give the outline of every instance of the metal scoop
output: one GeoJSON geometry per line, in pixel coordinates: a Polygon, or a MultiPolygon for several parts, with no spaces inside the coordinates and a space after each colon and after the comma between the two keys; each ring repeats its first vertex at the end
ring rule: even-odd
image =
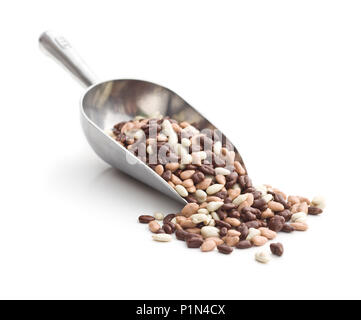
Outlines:
{"type": "MultiPolygon", "coordinates": [[[[73,74],[87,89],[81,100],[81,121],[84,132],[89,143],[99,157],[112,166],[172,198],[182,203],[188,203],[171,186],[149,167],[106,133],[107,129],[111,128],[118,122],[131,120],[137,116],[150,117],[157,113],[163,116],[168,116],[180,122],[185,121],[196,124],[200,130],[207,128],[215,131],[216,127],[179,96],[172,91],[162,86],[146,81],[127,79],[119,79],[100,82],[76,53],[70,44],[62,37],[49,32],[45,32],[39,37],[40,47],[73,74]]],[[[244,166],[242,159],[235,148],[236,155],[235,160],[237,160],[244,166]]]]}

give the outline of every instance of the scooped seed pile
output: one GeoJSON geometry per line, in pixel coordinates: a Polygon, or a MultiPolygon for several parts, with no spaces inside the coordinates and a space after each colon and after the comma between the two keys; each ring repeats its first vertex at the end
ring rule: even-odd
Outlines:
{"type": "MultiPolygon", "coordinates": [[[[308,215],[317,215],[322,213],[326,203],[322,197],[315,197],[311,200],[301,196],[288,196],[280,190],[269,185],[253,185],[242,162],[231,143],[219,132],[202,132],[197,127],[186,122],[179,123],[173,119],[137,119],[116,124],[109,134],[116,140],[155,171],[159,175],[182,197],[189,203],[179,212],[166,215],[159,213],[152,215],[140,215],[139,223],[147,223],[155,241],[171,242],[173,232],[177,239],[185,242],[188,248],[198,248],[205,253],[216,249],[223,254],[231,254],[235,249],[246,249],[255,246],[262,246],[276,238],[278,232],[306,231],[308,227],[307,221],[308,215]]],[[[270,261],[270,253],[280,257],[284,251],[283,245],[279,243],[272,243],[269,250],[255,253],[255,259],[264,264],[270,261]]]]}

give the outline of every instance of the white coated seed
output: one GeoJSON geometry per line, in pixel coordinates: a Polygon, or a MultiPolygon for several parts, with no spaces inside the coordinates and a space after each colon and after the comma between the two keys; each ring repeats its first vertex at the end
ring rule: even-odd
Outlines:
{"type": "Polygon", "coordinates": [[[231,173],[230,170],[227,169],[222,167],[217,167],[219,168],[215,168],[215,174],[218,175],[223,175],[225,176],[230,174],[231,173]]]}
{"type": "Polygon", "coordinates": [[[274,197],[270,194],[265,194],[267,195],[262,196],[262,199],[266,201],[267,203],[271,201],[273,198],[274,197]]]}
{"type": "MultiPolygon", "coordinates": [[[[297,222],[295,221],[301,218],[307,218],[307,214],[303,212],[296,212],[298,213],[294,213],[291,217],[291,222],[297,222]]],[[[299,222],[301,222],[300,220],[299,222]]]]}
{"type": "Polygon", "coordinates": [[[325,208],[326,204],[325,198],[322,196],[316,196],[312,199],[311,204],[314,206],[323,210],[325,208]]]}
{"type": "Polygon", "coordinates": [[[180,185],[176,185],[175,189],[178,194],[183,197],[187,197],[188,196],[188,192],[184,186],[180,185]]]}
{"type": "Polygon", "coordinates": [[[307,222],[307,218],[305,217],[301,217],[297,219],[293,222],[300,223],[306,223],[307,222]]]}
{"type": "Polygon", "coordinates": [[[232,188],[233,189],[241,189],[239,184],[237,183],[233,185],[232,188]]]}
{"type": "Polygon", "coordinates": [[[217,221],[221,219],[220,218],[218,214],[216,213],[218,212],[211,212],[211,215],[213,219],[217,221]]]}
{"type": "Polygon", "coordinates": [[[142,130],[137,130],[134,135],[134,138],[138,140],[142,139],[145,135],[144,131],[142,130]]]}
{"type": "Polygon", "coordinates": [[[267,251],[262,251],[255,253],[255,258],[258,262],[263,263],[268,263],[270,261],[271,257],[270,253],[267,251]]]}
{"type": "Polygon", "coordinates": [[[235,198],[232,202],[234,205],[238,206],[243,202],[246,200],[247,200],[248,196],[247,194],[241,194],[235,198]]]}
{"type": "Polygon", "coordinates": [[[222,206],[223,206],[224,203],[220,201],[211,201],[213,202],[209,202],[207,206],[207,210],[210,212],[216,211],[217,210],[222,206]]]}
{"type": "Polygon", "coordinates": [[[185,147],[189,147],[191,144],[191,143],[190,139],[186,138],[182,138],[181,140],[181,144],[185,147]]]}
{"type": "Polygon", "coordinates": [[[202,202],[206,201],[207,195],[208,194],[204,191],[200,189],[197,189],[195,193],[195,196],[198,201],[198,202],[202,202]]]}
{"type": "Polygon", "coordinates": [[[208,221],[209,219],[206,214],[201,214],[197,213],[199,214],[193,214],[191,217],[193,223],[197,224],[203,222],[208,221]]]}
{"type": "Polygon", "coordinates": [[[254,236],[258,236],[262,234],[261,233],[260,230],[254,228],[250,228],[249,231],[248,235],[246,239],[247,240],[251,240],[254,236]]]}
{"type": "Polygon", "coordinates": [[[192,157],[193,156],[189,154],[186,154],[182,155],[181,159],[181,163],[184,164],[191,164],[193,159],[192,157]]]}
{"type": "Polygon", "coordinates": [[[206,208],[202,208],[197,211],[199,214],[208,214],[209,213],[207,209],[206,208]]]}
{"type": "Polygon", "coordinates": [[[216,155],[220,155],[222,147],[222,145],[221,141],[216,141],[213,146],[213,150],[216,155]]]}
{"type": "Polygon", "coordinates": [[[215,220],[214,219],[210,219],[207,225],[210,226],[215,226],[215,220]]]}
{"type": "Polygon", "coordinates": [[[259,185],[254,187],[258,192],[259,190],[262,194],[262,196],[266,195],[268,190],[266,186],[264,185],[259,185]]]}
{"type": "Polygon", "coordinates": [[[219,184],[214,184],[210,186],[206,189],[207,194],[212,195],[222,190],[224,186],[225,185],[219,184]]]}
{"type": "Polygon", "coordinates": [[[154,151],[151,145],[148,145],[146,151],[147,149],[147,153],[151,155],[155,152],[154,151]]]}
{"type": "Polygon", "coordinates": [[[163,233],[165,234],[155,234],[152,236],[153,240],[161,242],[168,242],[172,240],[172,236],[169,234],[163,233]]]}
{"type": "Polygon", "coordinates": [[[164,219],[164,215],[162,213],[158,212],[157,212],[155,213],[154,214],[154,218],[157,220],[163,220],[164,219]]]}
{"type": "Polygon", "coordinates": [[[201,228],[201,233],[204,238],[214,237],[218,237],[219,235],[219,229],[213,226],[205,226],[201,228]]]}

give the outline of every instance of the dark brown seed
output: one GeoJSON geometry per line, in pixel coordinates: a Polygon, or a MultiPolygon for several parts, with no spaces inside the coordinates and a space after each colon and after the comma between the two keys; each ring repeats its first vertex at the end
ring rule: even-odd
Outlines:
{"type": "Polygon", "coordinates": [[[256,200],[262,197],[262,193],[259,191],[256,191],[252,192],[254,199],[255,200],[256,200]]]}
{"type": "Polygon", "coordinates": [[[242,175],[244,176],[239,176],[238,180],[241,188],[243,190],[245,190],[252,187],[252,182],[250,178],[249,179],[248,175],[242,175]]]}
{"type": "Polygon", "coordinates": [[[245,240],[248,235],[249,230],[245,223],[242,223],[241,225],[236,228],[236,230],[240,232],[241,233],[240,240],[245,240]]]}
{"type": "Polygon", "coordinates": [[[281,216],[286,220],[284,221],[289,221],[291,218],[292,214],[290,210],[287,209],[279,212],[277,212],[274,214],[281,216]]]}
{"type": "Polygon", "coordinates": [[[263,198],[259,198],[261,199],[254,200],[252,207],[260,209],[264,207],[267,203],[263,198]]]}
{"type": "Polygon", "coordinates": [[[172,173],[170,170],[166,170],[162,175],[162,177],[165,181],[169,181],[171,179],[172,173]]]}
{"type": "Polygon", "coordinates": [[[167,223],[171,222],[171,220],[177,215],[173,214],[169,214],[165,216],[163,220],[163,224],[167,224],[167,223]]]}
{"type": "Polygon", "coordinates": [[[203,166],[199,167],[199,170],[203,172],[205,174],[214,176],[215,174],[215,170],[209,165],[202,165],[203,166]]]}
{"type": "Polygon", "coordinates": [[[204,241],[200,238],[198,237],[192,237],[186,240],[187,246],[189,248],[200,248],[203,242],[204,241]]]}
{"type": "Polygon", "coordinates": [[[274,201],[281,203],[284,207],[285,209],[289,209],[290,207],[281,194],[275,193],[273,195],[274,197],[274,201]]]}
{"type": "Polygon", "coordinates": [[[220,244],[222,245],[218,245],[217,248],[219,252],[224,254],[228,254],[232,253],[233,249],[233,248],[225,244],[220,244]]]}
{"type": "Polygon", "coordinates": [[[226,210],[226,211],[236,208],[236,205],[232,203],[228,203],[224,204],[221,208],[222,210],[226,210]]]}
{"type": "Polygon", "coordinates": [[[284,251],[283,245],[280,243],[274,243],[270,244],[270,247],[271,251],[274,255],[281,256],[283,255],[284,251]]]}
{"type": "Polygon", "coordinates": [[[227,218],[227,213],[224,211],[220,209],[219,209],[216,211],[220,219],[223,220],[226,218],[227,218]]]}
{"type": "MultiPolygon", "coordinates": [[[[215,194],[213,195],[222,199],[226,199],[228,195],[227,191],[220,191],[215,194]]],[[[229,198],[230,202],[232,202],[231,198],[230,200],[229,198]]],[[[229,203],[227,202],[225,201],[225,203],[229,203]]]]}
{"type": "Polygon", "coordinates": [[[251,242],[252,241],[247,240],[243,240],[239,242],[236,246],[236,248],[240,249],[244,249],[251,248],[253,246],[251,242]]]}
{"type": "Polygon", "coordinates": [[[175,230],[175,225],[171,222],[167,222],[169,223],[163,224],[163,227],[162,227],[165,232],[165,233],[170,234],[172,234],[175,230]]]}
{"type": "Polygon", "coordinates": [[[203,239],[201,235],[193,233],[187,232],[186,236],[185,234],[185,239],[186,241],[190,239],[195,237],[198,238],[203,239]]]}
{"type": "Polygon", "coordinates": [[[215,220],[215,222],[216,226],[221,228],[225,227],[227,229],[231,229],[232,226],[228,223],[224,221],[220,220],[215,220]]]}
{"type": "Polygon", "coordinates": [[[324,211],[321,209],[313,206],[309,206],[311,207],[308,207],[308,214],[313,215],[317,215],[322,213],[324,211]]]}
{"type": "Polygon", "coordinates": [[[220,233],[219,233],[221,237],[223,237],[227,235],[228,229],[226,227],[222,227],[220,230],[220,233]]]}
{"type": "Polygon", "coordinates": [[[177,230],[175,233],[177,239],[183,241],[187,240],[186,239],[187,234],[189,233],[183,230],[177,230]]]}
{"type": "Polygon", "coordinates": [[[269,229],[273,230],[273,231],[277,232],[281,231],[285,223],[285,219],[281,216],[278,216],[276,215],[269,220],[268,225],[269,229]]]}
{"type": "Polygon", "coordinates": [[[165,233],[164,229],[160,228],[162,229],[160,229],[155,233],[158,234],[164,234],[165,233]]]}
{"type": "Polygon", "coordinates": [[[254,221],[249,221],[245,223],[248,228],[253,228],[257,229],[260,228],[260,224],[258,220],[252,220],[254,221]]]}
{"type": "Polygon", "coordinates": [[[280,230],[283,232],[290,233],[294,231],[294,228],[292,226],[288,224],[284,224],[283,228],[280,230]]]}
{"type": "Polygon", "coordinates": [[[186,199],[188,203],[197,203],[197,200],[192,196],[190,195],[185,198],[186,199]]]}
{"type": "Polygon", "coordinates": [[[152,216],[148,215],[142,215],[138,217],[139,222],[142,223],[146,224],[156,219],[152,216]]]}
{"type": "Polygon", "coordinates": [[[233,210],[227,215],[232,218],[236,218],[239,219],[241,215],[237,210],[233,210]]]}
{"type": "Polygon", "coordinates": [[[205,177],[204,173],[203,173],[199,171],[198,171],[191,176],[193,177],[191,177],[194,183],[194,184],[198,184],[199,182],[203,181],[205,177]]]}

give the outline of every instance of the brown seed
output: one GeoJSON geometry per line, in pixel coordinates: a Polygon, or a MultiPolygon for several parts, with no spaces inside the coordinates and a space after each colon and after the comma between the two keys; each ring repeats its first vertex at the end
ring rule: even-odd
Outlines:
{"type": "Polygon", "coordinates": [[[150,231],[154,233],[157,233],[160,228],[161,228],[158,222],[154,220],[152,221],[148,224],[148,226],[150,231]]]}
{"type": "Polygon", "coordinates": [[[231,247],[235,246],[240,240],[238,236],[226,236],[224,240],[227,245],[231,247]]]}
{"type": "Polygon", "coordinates": [[[172,163],[167,163],[165,166],[166,169],[171,171],[172,172],[176,171],[179,167],[181,165],[177,162],[170,162],[172,163]]]}
{"type": "Polygon", "coordinates": [[[204,190],[208,188],[211,184],[212,183],[212,179],[210,178],[205,178],[205,179],[196,185],[196,189],[199,189],[204,190]]]}
{"type": "Polygon", "coordinates": [[[284,223],[285,225],[285,220],[282,216],[278,216],[276,215],[269,220],[268,225],[269,229],[274,230],[272,231],[278,232],[282,230],[284,223]]]}
{"type": "Polygon", "coordinates": [[[241,223],[240,220],[239,220],[235,218],[233,218],[227,217],[225,220],[225,222],[229,223],[232,226],[236,227],[240,226],[241,223]]]}
{"type": "Polygon", "coordinates": [[[182,184],[183,181],[178,177],[174,174],[171,175],[171,180],[175,185],[179,185],[182,184]]]}
{"type": "Polygon", "coordinates": [[[216,242],[212,240],[208,239],[206,241],[205,240],[201,246],[201,250],[202,252],[206,252],[213,251],[216,247],[216,242]]]}
{"type": "Polygon", "coordinates": [[[291,226],[297,231],[306,231],[308,229],[308,225],[306,223],[298,222],[293,222],[295,223],[290,223],[290,227],[291,226]]]}
{"type": "Polygon", "coordinates": [[[278,211],[283,211],[285,209],[283,205],[281,203],[273,201],[269,201],[268,204],[268,208],[272,210],[273,211],[277,212],[278,211]]]}
{"type": "Polygon", "coordinates": [[[224,241],[222,239],[214,237],[210,237],[206,239],[209,240],[213,240],[216,244],[217,246],[224,243],[224,241]]]}
{"type": "Polygon", "coordinates": [[[311,206],[309,207],[308,208],[308,214],[313,215],[317,215],[322,213],[323,211],[322,209],[317,207],[311,206]]]}
{"type": "Polygon", "coordinates": [[[266,210],[262,212],[261,217],[262,219],[266,219],[270,218],[274,216],[274,214],[270,208],[267,208],[266,210]]]}
{"type": "Polygon", "coordinates": [[[226,227],[222,227],[220,230],[219,234],[222,238],[223,237],[227,235],[227,228],[226,227]]]}
{"type": "Polygon", "coordinates": [[[288,224],[284,224],[284,225],[281,231],[283,232],[290,233],[294,231],[295,229],[291,226],[288,224]]]}
{"type": "Polygon", "coordinates": [[[184,231],[188,231],[186,232],[194,234],[199,234],[200,236],[201,232],[201,230],[202,229],[198,228],[194,227],[196,228],[188,228],[184,231]]]}
{"type": "Polygon", "coordinates": [[[186,231],[182,230],[177,230],[175,233],[177,239],[183,241],[187,240],[186,239],[186,237],[188,234],[186,231]]]}
{"type": "Polygon", "coordinates": [[[148,215],[142,215],[138,217],[138,221],[141,223],[147,224],[152,221],[156,219],[152,216],[148,215]]]}
{"type": "Polygon", "coordinates": [[[240,249],[244,249],[251,248],[253,246],[251,242],[252,241],[247,240],[243,240],[239,242],[236,246],[236,248],[240,249]]]}
{"type": "Polygon", "coordinates": [[[170,180],[172,176],[172,172],[170,170],[166,170],[162,175],[162,178],[167,181],[168,181],[170,180]]]}
{"type": "Polygon", "coordinates": [[[270,240],[274,239],[277,235],[277,233],[269,229],[269,228],[262,227],[258,229],[261,231],[261,235],[265,237],[270,240]]]}
{"type": "Polygon", "coordinates": [[[234,248],[227,246],[229,245],[223,244],[219,245],[218,244],[217,248],[219,252],[224,254],[228,254],[232,253],[233,249],[234,248]]]}
{"type": "Polygon", "coordinates": [[[226,184],[226,180],[225,176],[221,175],[216,175],[215,178],[218,184],[222,184],[224,185],[226,184]]]}
{"type": "Polygon", "coordinates": [[[270,246],[271,251],[274,255],[281,256],[283,255],[284,249],[282,244],[280,243],[272,243],[270,246]]]}
{"type": "Polygon", "coordinates": [[[172,219],[176,217],[176,215],[172,213],[173,214],[169,214],[165,216],[163,220],[163,224],[167,224],[167,223],[171,222],[172,219]]]}
{"type": "Polygon", "coordinates": [[[158,175],[162,176],[163,172],[164,174],[164,169],[163,165],[159,164],[160,165],[157,165],[154,169],[158,175]]]}
{"type": "Polygon", "coordinates": [[[189,179],[194,175],[195,171],[196,170],[186,170],[182,172],[181,171],[180,178],[183,180],[189,179]]]}
{"type": "Polygon", "coordinates": [[[192,237],[188,239],[187,238],[186,243],[188,248],[200,248],[203,243],[203,240],[201,238],[197,237],[192,237]]]}
{"type": "Polygon", "coordinates": [[[251,240],[253,244],[253,245],[257,246],[261,246],[268,242],[268,239],[266,237],[262,236],[254,236],[251,240]]]}
{"type": "Polygon", "coordinates": [[[240,232],[236,230],[232,229],[227,231],[227,236],[235,236],[239,237],[241,236],[241,232],[240,232]]]}
{"type": "Polygon", "coordinates": [[[240,240],[245,240],[248,235],[249,231],[249,230],[245,223],[243,223],[238,227],[236,228],[238,232],[239,231],[241,233],[240,240]]]}
{"type": "Polygon", "coordinates": [[[181,214],[185,216],[185,217],[189,217],[197,212],[199,208],[199,205],[196,203],[189,203],[182,209],[181,214]]]}
{"type": "Polygon", "coordinates": [[[184,187],[189,188],[193,186],[194,186],[193,180],[191,179],[187,179],[183,181],[182,184],[184,187]]]}

